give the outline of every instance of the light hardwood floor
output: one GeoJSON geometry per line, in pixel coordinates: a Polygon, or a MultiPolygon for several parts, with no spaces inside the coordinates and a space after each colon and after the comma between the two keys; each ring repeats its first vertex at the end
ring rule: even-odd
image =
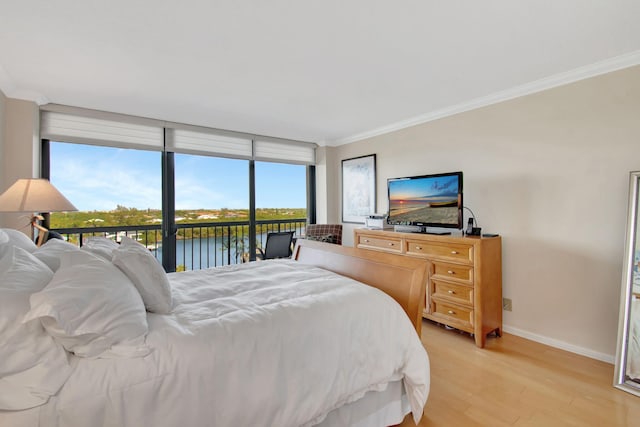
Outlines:
{"type": "MultiPolygon", "coordinates": [[[[422,330],[422,341],[429,355],[431,366],[431,391],[419,427],[536,426],[546,427],[563,426],[640,426],[640,398],[612,387],[614,366],[505,333],[501,338],[488,337],[485,349],[477,348],[469,335],[449,330],[425,319],[422,330]]],[[[409,416],[400,426],[415,426],[409,416]]]]}

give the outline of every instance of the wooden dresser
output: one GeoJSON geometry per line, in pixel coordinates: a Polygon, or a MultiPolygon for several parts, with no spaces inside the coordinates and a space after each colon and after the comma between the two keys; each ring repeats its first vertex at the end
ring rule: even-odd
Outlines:
{"type": "Polygon", "coordinates": [[[478,237],[446,236],[378,230],[356,229],[354,243],[358,248],[396,253],[423,259],[428,263],[428,276],[424,317],[432,320],[473,334],[478,347],[484,347],[487,334],[494,332],[500,337],[502,330],[502,286],[501,237],[478,237]]]}

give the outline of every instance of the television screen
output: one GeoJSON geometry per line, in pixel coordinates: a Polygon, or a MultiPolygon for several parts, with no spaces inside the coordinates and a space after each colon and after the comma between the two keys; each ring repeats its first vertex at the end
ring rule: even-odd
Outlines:
{"type": "Polygon", "coordinates": [[[462,172],[447,173],[388,179],[388,185],[389,213],[387,223],[397,225],[409,225],[427,227],[463,228],[462,219],[462,172]]]}

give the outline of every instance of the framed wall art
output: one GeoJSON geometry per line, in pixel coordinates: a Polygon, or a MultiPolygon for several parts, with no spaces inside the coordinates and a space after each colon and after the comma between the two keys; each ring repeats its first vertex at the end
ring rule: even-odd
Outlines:
{"type": "Polygon", "coordinates": [[[342,222],[359,223],[365,223],[365,217],[376,212],[376,154],[364,156],[342,160],[342,222]]]}

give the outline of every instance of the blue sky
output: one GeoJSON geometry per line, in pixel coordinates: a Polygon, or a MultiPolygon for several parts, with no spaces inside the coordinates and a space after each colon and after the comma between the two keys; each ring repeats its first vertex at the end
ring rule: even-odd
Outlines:
{"type": "MultiPolygon", "coordinates": [[[[161,154],[157,152],[51,142],[51,181],[80,211],[113,210],[118,205],[141,209],[161,209],[161,154]]],[[[248,161],[242,160],[175,154],[176,192],[176,209],[215,209],[224,208],[237,209],[249,207],[248,161]]],[[[306,167],[299,165],[291,165],[263,162],[256,162],[256,208],[306,208],[306,167]]]]}

